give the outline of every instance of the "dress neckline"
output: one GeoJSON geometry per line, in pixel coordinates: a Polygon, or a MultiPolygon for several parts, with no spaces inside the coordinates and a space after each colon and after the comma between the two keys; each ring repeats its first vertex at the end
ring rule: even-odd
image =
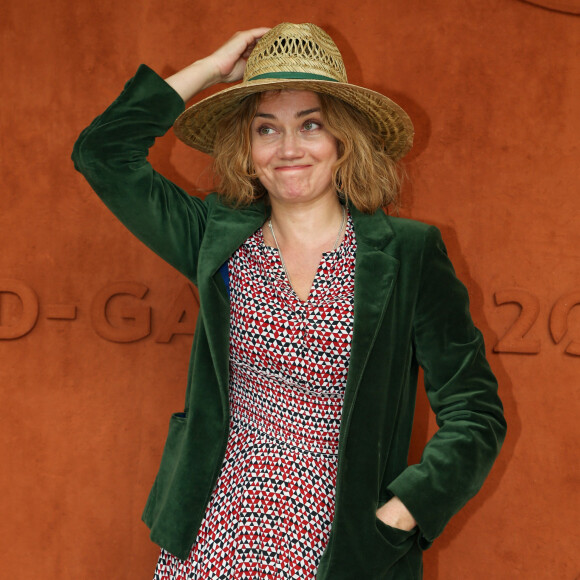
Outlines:
{"type": "Polygon", "coordinates": [[[284,271],[280,257],[280,253],[278,248],[266,244],[264,239],[262,227],[258,228],[253,237],[258,249],[263,255],[275,260],[276,267],[273,277],[280,288],[284,293],[302,306],[306,306],[310,303],[312,299],[319,297],[319,292],[321,271],[326,269],[326,265],[335,263],[347,254],[354,241],[354,230],[351,215],[347,210],[347,216],[344,234],[341,241],[336,248],[322,253],[313,281],[306,300],[302,300],[296,293],[284,271]]]}

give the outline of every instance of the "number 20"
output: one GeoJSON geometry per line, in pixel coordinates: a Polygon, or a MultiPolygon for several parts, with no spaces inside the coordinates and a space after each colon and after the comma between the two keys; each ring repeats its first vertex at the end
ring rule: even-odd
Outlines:
{"type": "MultiPolygon", "coordinates": [[[[518,304],[521,308],[520,314],[513,324],[493,348],[494,352],[501,353],[536,354],[540,352],[540,341],[526,336],[538,318],[540,307],[539,299],[533,294],[526,290],[518,288],[509,288],[494,293],[495,303],[499,306],[510,303],[518,304]]],[[[559,344],[568,333],[568,320],[573,307],[580,305],[580,291],[564,294],[554,305],[549,316],[549,325],[550,333],[554,343],[559,344]]],[[[571,340],[563,351],[574,356],[580,356],[580,340],[571,340]]]]}

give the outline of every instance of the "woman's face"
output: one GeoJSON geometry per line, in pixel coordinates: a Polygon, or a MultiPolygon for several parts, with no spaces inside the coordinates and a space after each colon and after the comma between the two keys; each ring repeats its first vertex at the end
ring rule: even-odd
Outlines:
{"type": "Polygon", "coordinates": [[[266,188],[273,203],[277,201],[285,203],[308,202],[327,196],[337,196],[332,181],[332,169],[338,158],[337,141],[325,126],[318,94],[307,91],[281,91],[264,93],[251,126],[251,150],[254,167],[262,185],[266,188]]]}

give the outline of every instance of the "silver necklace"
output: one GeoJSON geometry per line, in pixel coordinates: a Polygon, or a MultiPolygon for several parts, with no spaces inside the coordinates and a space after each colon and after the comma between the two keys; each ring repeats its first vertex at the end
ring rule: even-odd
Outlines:
{"type": "MultiPolygon", "coordinates": [[[[280,259],[283,269],[290,286],[292,286],[291,280],[286,267],[285,262],[274,231],[271,218],[269,220],[268,226],[277,249],[279,254],[280,259]]],[[[342,207],[342,218],[340,228],[339,230],[333,246],[333,251],[335,251],[338,246],[341,234],[345,225],[346,219],[346,212],[344,204],[342,207]]]]}

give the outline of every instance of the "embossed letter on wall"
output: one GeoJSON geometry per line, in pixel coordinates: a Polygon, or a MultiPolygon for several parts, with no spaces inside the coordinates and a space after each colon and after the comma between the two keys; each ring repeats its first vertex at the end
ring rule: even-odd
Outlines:
{"type": "Polygon", "coordinates": [[[39,301],[37,295],[30,287],[20,280],[12,279],[0,279],[0,339],[15,339],[23,337],[31,331],[37,323],[39,311],[39,301]],[[5,322],[4,318],[9,318],[9,322],[5,322]]]}
{"type": "MultiPolygon", "coordinates": [[[[164,304],[170,304],[166,310],[163,306],[154,307],[148,300],[149,289],[144,283],[133,281],[109,283],[96,292],[90,302],[87,314],[81,309],[81,319],[86,317],[97,335],[108,341],[119,343],[129,343],[142,340],[152,335],[152,321],[156,310],[164,309],[165,313],[157,323],[154,340],[158,344],[168,344],[175,335],[193,335],[199,308],[199,300],[196,289],[190,283],[185,283],[172,301],[164,299],[164,304]]],[[[34,329],[41,315],[48,320],[77,320],[77,306],[69,304],[46,304],[41,309],[38,294],[24,281],[13,279],[0,279],[0,340],[12,340],[24,337],[34,329]]],[[[517,304],[521,309],[515,320],[493,348],[493,352],[527,355],[540,353],[542,342],[527,335],[539,323],[541,311],[540,299],[533,293],[523,288],[508,288],[494,292],[495,304],[499,307],[509,304],[517,304]]],[[[564,344],[563,352],[569,355],[580,356],[580,332],[570,328],[573,308],[580,305],[580,291],[572,291],[555,301],[550,311],[546,330],[555,345],[564,344]]]]}
{"type": "MultiPolygon", "coordinates": [[[[110,283],[95,293],[88,309],[88,318],[96,334],[106,340],[119,343],[127,343],[139,341],[151,335],[152,328],[153,306],[147,302],[149,288],[143,283],[132,281],[110,283]]],[[[14,279],[0,279],[0,340],[12,340],[24,337],[34,329],[41,313],[47,320],[65,320],[72,321],[77,319],[77,306],[69,304],[47,304],[41,310],[39,296],[29,285],[22,281],[14,279]]],[[[199,307],[197,292],[191,284],[185,283],[171,304],[170,308],[159,323],[159,329],[156,334],[155,343],[169,343],[174,335],[193,335],[199,307]]]]}

